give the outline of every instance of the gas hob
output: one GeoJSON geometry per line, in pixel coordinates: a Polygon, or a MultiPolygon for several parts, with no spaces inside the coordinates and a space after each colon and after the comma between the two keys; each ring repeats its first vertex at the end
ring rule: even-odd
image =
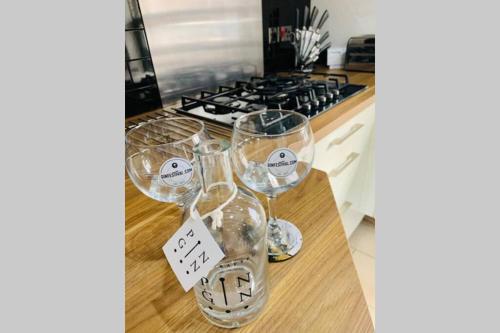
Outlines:
{"type": "Polygon", "coordinates": [[[248,81],[238,81],[232,86],[219,86],[217,92],[201,91],[199,97],[182,96],[182,107],[173,108],[180,114],[192,116],[228,127],[232,127],[235,120],[244,114],[254,111],[271,109],[292,110],[299,112],[310,118],[314,117],[333,108],[344,101],[364,90],[368,86],[349,83],[348,75],[335,74],[311,73],[307,75],[293,75],[286,77],[277,76],[253,77],[248,81]],[[310,74],[323,76],[324,80],[317,80],[311,79],[310,74]]]}

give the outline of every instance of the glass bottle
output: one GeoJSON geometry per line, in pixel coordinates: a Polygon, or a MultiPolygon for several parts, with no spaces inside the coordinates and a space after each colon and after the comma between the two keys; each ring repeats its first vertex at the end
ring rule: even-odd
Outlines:
{"type": "Polygon", "coordinates": [[[230,144],[223,140],[210,140],[202,143],[195,148],[194,152],[202,185],[200,192],[191,202],[184,215],[184,219],[200,217],[226,256],[203,278],[194,287],[197,302],[202,313],[210,322],[218,326],[229,328],[239,327],[248,323],[257,317],[266,304],[268,297],[267,267],[268,263],[266,237],[267,228],[265,212],[259,200],[249,191],[234,184],[230,159],[230,144]]]}

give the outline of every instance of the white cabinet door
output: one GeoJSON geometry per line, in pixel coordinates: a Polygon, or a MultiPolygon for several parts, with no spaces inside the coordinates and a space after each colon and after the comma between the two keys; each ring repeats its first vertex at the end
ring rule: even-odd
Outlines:
{"type": "Polygon", "coordinates": [[[375,165],[374,160],[375,153],[374,149],[375,145],[375,127],[373,126],[367,144],[360,161],[358,169],[356,170],[356,174],[348,192],[346,195],[346,200],[352,201],[352,208],[368,216],[375,217],[375,165]]]}
{"type": "Polygon", "coordinates": [[[316,143],[315,148],[316,149],[313,167],[328,173],[343,163],[349,155],[354,152],[360,153],[362,151],[373,123],[373,114],[370,107],[356,115],[341,126],[316,143]]]}
{"type": "Polygon", "coordinates": [[[374,216],[374,137],[375,105],[372,104],[334,131],[316,143],[315,161],[312,166],[328,173],[330,183],[347,237],[352,233],[361,221],[364,215],[374,216]]]}

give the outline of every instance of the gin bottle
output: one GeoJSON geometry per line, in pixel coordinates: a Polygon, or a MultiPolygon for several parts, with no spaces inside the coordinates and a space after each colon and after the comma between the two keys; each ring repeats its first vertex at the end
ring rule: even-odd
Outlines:
{"type": "Polygon", "coordinates": [[[227,328],[239,327],[248,323],[257,317],[264,307],[268,298],[267,266],[268,262],[266,238],[267,229],[265,212],[260,202],[251,192],[236,185],[233,180],[229,154],[230,146],[228,142],[221,140],[210,140],[198,145],[194,151],[202,186],[201,190],[191,202],[183,218],[201,218],[226,256],[205,276],[194,287],[197,303],[203,315],[213,324],[227,328]]]}

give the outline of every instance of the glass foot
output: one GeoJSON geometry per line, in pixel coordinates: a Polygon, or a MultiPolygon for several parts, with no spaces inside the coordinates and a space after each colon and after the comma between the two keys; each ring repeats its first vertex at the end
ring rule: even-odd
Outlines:
{"type": "Polygon", "coordinates": [[[302,235],[298,228],[293,224],[285,220],[280,219],[276,219],[268,223],[268,257],[270,262],[277,262],[286,260],[296,255],[299,251],[302,245],[302,235]]]}

